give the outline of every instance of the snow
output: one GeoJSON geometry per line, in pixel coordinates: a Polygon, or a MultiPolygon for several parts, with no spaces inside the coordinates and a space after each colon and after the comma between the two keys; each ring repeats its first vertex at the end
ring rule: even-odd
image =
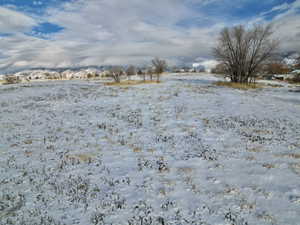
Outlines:
{"type": "Polygon", "coordinates": [[[293,86],[271,87],[246,91],[214,86],[213,82],[220,79],[208,74],[196,75],[171,75],[164,75],[162,83],[131,86],[106,86],[100,81],[52,81],[0,86],[0,224],[187,224],[233,224],[237,225],[264,224],[299,224],[300,218],[300,93],[290,92],[293,86]]]}

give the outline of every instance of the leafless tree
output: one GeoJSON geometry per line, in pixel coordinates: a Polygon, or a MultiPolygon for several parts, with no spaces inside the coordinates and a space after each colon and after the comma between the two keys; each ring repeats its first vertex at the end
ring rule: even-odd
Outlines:
{"type": "Polygon", "coordinates": [[[129,80],[130,80],[130,77],[134,75],[136,75],[136,68],[132,65],[131,65],[127,68],[126,73],[126,74],[129,80]]]}
{"type": "Polygon", "coordinates": [[[158,83],[160,79],[160,75],[166,70],[167,66],[167,65],[166,61],[158,58],[155,58],[152,60],[152,64],[154,68],[154,72],[157,76],[157,81],[158,83]]]}
{"type": "Polygon", "coordinates": [[[268,59],[273,55],[279,44],[279,42],[275,40],[271,39],[273,33],[271,25],[263,26],[265,25],[256,25],[252,28],[248,29],[241,25],[231,28],[225,28],[221,31],[217,46],[213,50],[215,58],[225,65],[226,70],[232,82],[246,83],[250,82],[254,82],[261,65],[268,59]]]}
{"type": "Polygon", "coordinates": [[[147,80],[146,79],[146,75],[145,72],[142,71],[142,69],[138,69],[137,74],[141,77],[143,77],[143,81],[147,80]]]}
{"type": "Polygon", "coordinates": [[[154,69],[151,67],[150,66],[147,70],[147,74],[149,75],[151,82],[153,79],[154,69]]]}
{"type": "Polygon", "coordinates": [[[109,74],[109,76],[113,78],[115,82],[120,83],[121,79],[121,77],[123,74],[123,68],[120,66],[114,66],[110,69],[109,74]]]}
{"type": "Polygon", "coordinates": [[[210,71],[215,74],[226,74],[227,70],[226,72],[226,66],[222,63],[220,63],[216,65],[215,68],[214,68],[210,71]]]}

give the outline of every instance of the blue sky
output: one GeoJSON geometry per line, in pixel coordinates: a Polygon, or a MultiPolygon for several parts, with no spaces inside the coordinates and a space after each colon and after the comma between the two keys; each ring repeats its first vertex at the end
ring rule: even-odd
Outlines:
{"type": "Polygon", "coordinates": [[[300,31],[300,0],[151,0],[46,0],[0,0],[0,72],[16,68],[81,66],[111,64],[145,64],[153,57],[158,56],[168,59],[171,64],[187,62],[202,61],[207,64],[214,63],[211,54],[211,48],[215,45],[218,32],[225,26],[233,26],[239,24],[250,26],[256,23],[273,23],[276,31],[274,37],[282,40],[281,51],[300,51],[299,41],[300,31]]]}

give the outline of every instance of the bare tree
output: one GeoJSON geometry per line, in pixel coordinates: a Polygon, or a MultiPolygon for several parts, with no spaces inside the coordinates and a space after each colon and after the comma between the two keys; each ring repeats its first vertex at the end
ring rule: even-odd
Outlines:
{"type": "Polygon", "coordinates": [[[142,71],[142,69],[138,69],[137,74],[141,77],[143,77],[143,81],[147,80],[146,79],[146,75],[145,72],[142,71]]]}
{"type": "Polygon", "coordinates": [[[134,75],[136,75],[136,68],[132,65],[131,65],[127,68],[126,73],[126,74],[129,80],[130,80],[130,77],[134,75]]]}
{"type": "Polygon", "coordinates": [[[151,82],[153,80],[153,76],[154,72],[153,68],[149,67],[147,70],[147,74],[149,75],[151,82]]]}
{"type": "Polygon", "coordinates": [[[262,25],[255,25],[252,29],[247,29],[242,25],[231,28],[225,28],[221,31],[217,47],[213,49],[213,53],[217,60],[224,64],[227,72],[232,82],[246,83],[250,82],[254,82],[260,67],[263,63],[273,55],[279,44],[279,42],[270,38],[273,33],[271,25],[264,26],[262,25]]]}
{"type": "Polygon", "coordinates": [[[157,76],[157,81],[158,83],[160,79],[160,75],[166,70],[167,66],[167,65],[166,61],[158,58],[155,58],[152,60],[152,64],[154,68],[154,72],[157,76]]]}
{"type": "Polygon", "coordinates": [[[216,65],[211,71],[212,73],[217,74],[225,74],[226,72],[226,66],[222,63],[220,63],[216,65]]]}
{"type": "Polygon", "coordinates": [[[123,71],[122,67],[118,66],[113,66],[110,70],[109,72],[109,76],[113,78],[115,82],[120,83],[121,79],[122,74],[123,76],[123,71]]]}

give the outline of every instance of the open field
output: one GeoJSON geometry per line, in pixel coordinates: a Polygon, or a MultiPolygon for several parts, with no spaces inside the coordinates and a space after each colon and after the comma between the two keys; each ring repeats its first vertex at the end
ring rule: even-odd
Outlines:
{"type": "Polygon", "coordinates": [[[190,225],[230,225],[275,225],[300,224],[300,96],[292,86],[274,87],[267,85],[263,88],[243,90],[213,85],[219,79],[207,74],[199,76],[168,75],[163,77],[161,83],[126,86],[108,86],[98,81],[52,81],[0,86],[0,224],[82,224],[171,225],[175,224],[190,225]]]}

